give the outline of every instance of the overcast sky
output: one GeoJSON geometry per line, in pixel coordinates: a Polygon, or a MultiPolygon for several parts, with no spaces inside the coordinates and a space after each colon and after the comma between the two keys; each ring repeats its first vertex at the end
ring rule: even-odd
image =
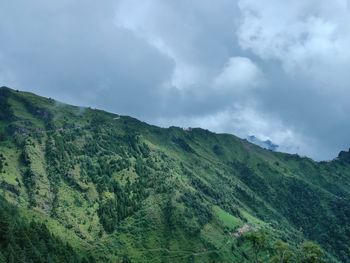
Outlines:
{"type": "Polygon", "coordinates": [[[145,121],[162,126],[201,127],[217,132],[229,132],[244,138],[251,135],[270,140],[280,145],[280,150],[310,156],[318,160],[335,158],[340,150],[350,148],[350,6],[348,0],[215,0],[100,0],[12,0],[0,2],[0,85],[6,85],[17,89],[30,91],[77,105],[98,107],[116,113],[130,115],[145,121]]]}

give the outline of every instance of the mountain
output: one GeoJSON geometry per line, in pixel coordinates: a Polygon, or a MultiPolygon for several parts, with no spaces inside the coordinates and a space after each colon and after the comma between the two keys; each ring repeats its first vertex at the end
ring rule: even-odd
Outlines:
{"type": "Polygon", "coordinates": [[[249,136],[247,138],[248,141],[259,146],[268,150],[277,151],[279,146],[271,141],[270,140],[266,140],[264,141],[260,139],[253,135],[249,136]]]}
{"type": "Polygon", "coordinates": [[[0,216],[0,262],[350,262],[350,152],[343,152],[331,162],[316,162],[310,159],[288,154],[270,151],[228,134],[217,134],[198,128],[188,130],[172,127],[165,129],[150,125],[127,116],[122,116],[98,110],[67,105],[51,99],[2,87],[0,91],[0,216]]]}

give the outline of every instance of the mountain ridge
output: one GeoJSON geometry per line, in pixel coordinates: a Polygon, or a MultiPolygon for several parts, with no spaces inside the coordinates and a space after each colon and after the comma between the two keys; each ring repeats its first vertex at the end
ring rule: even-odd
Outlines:
{"type": "Polygon", "coordinates": [[[114,115],[117,120],[121,117],[126,117],[150,126],[156,127],[160,129],[179,129],[187,131],[197,130],[201,130],[206,131],[213,134],[220,135],[227,135],[235,137],[243,141],[247,141],[254,145],[264,149],[287,154],[299,156],[303,158],[307,158],[319,163],[322,162],[326,162],[333,161],[340,158],[341,154],[345,154],[350,151],[350,147],[347,152],[346,150],[341,150],[338,155],[333,157],[333,159],[325,161],[323,160],[316,160],[310,156],[304,155],[300,155],[297,153],[289,153],[281,151],[278,151],[279,146],[270,140],[264,140],[266,141],[261,140],[254,135],[251,135],[246,138],[242,138],[232,133],[224,132],[218,132],[212,131],[208,129],[200,127],[191,127],[185,128],[178,126],[172,125],[168,127],[161,127],[154,124],[151,124],[134,117],[127,115],[121,115],[117,113],[111,112],[105,110],[89,107],[91,106],[78,106],[70,104],[65,103],[55,99],[51,98],[44,97],[28,91],[22,91],[15,89],[10,88],[6,86],[0,86],[0,90],[8,90],[12,92],[20,92],[28,94],[42,98],[57,103],[57,105],[63,105],[76,108],[82,111],[89,109],[97,110],[105,113],[114,115]],[[265,146],[260,145],[260,143],[264,143],[265,146]],[[253,142],[257,139],[257,143],[253,142]]]}
{"type": "Polygon", "coordinates": [[[306,248],[302,243],[308,239],[320,243],[326,262],[347,262],[349,253],[349,235],[350,165],[345,152],[330,162],[318,162],[299,156],[265,150],[233,135],[213,133],[199,128],[185,130],[176,127],[162,128],[150,125],[133,118],[96,110],[67,105],[29,93],[0,88],[0,151],[3,156],[0,160],[0,188],[6,200],[18,206],[23,217],[48,224],[48,229],[70,243],[83,254],[93,247],[93,257],[99,262],[117,261],[129,262],[247,262],[255,256],[268,263],[278,257],[277,240],[284,240],[291,254],[306,248]],[[264,248],[257,250],[252,239],[265,237],[264,248]]]}

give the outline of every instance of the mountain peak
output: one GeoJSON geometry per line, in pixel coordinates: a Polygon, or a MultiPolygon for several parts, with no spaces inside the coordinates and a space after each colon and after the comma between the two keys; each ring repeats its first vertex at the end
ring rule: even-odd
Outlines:
{"type": "Polygon", "coordinates": [[[344,161],[348,163],[350,163],[350,148],[349,151],[341,151],[338,156],[338,159],[344,161]]]}
{"type": "Polygon", "coordinates": [[[7,90],[12,91],[14,90],[6,86],[0,86],[0,90],[7,90]]]}
{"type": "Polygon", "coordinates": [[[279,145],[275,144],[270,140],[266,140],[264,141],[260,139],[253,135],[249,136],[247,138],[248,141],[261,147],[269,150],[276,151],[278,149],[279,145]]]}

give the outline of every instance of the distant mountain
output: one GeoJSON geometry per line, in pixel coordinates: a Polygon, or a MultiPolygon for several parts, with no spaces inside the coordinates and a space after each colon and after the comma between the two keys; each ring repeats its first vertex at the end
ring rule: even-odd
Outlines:
{"type": "Polygon", "coordinates": [[[0,196],[0,262],[350,262],[350,152],[343,152],[331,162],[316,162],[310,159],[288,154],[269,151],[232,135],[213,133],[199,128],[187,130],[174,127],[165,129],[150,125],[132,118],[92,109],[75,107],[29,93],[2,87],[0,91],[0,196]]]}
{"type": "Polygon", "coordinates": [[[276,151],[278,149],[279,145],[275,144],[269,140],[264,140],[266,141],[261,140],[253,135],[249,136],[247,138],[248,141],[257,145],[261,147],[269,150],[276,151]]]}

